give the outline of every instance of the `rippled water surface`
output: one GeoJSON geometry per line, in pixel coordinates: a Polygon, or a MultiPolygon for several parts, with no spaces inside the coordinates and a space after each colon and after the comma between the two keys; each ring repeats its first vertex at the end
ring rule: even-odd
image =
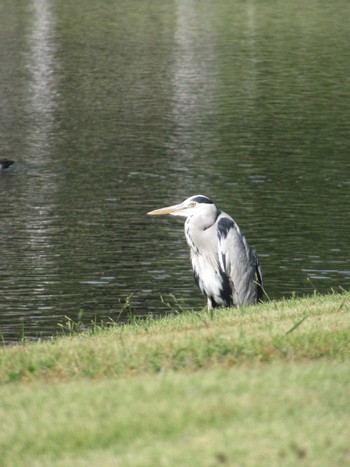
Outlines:
{"type": "Polygon", "coordinates": [[[350,153],[349,130],[350,114],[349,1],[258,1],[232,2],[228,0],[195,2],[184,0],[165,2],[158,0],[75,2],[36,0],[15,2],[6,0],[1,3],[0,56],[0,156],[15,160],[14,166],[0,174],[1,215],[0,220],[0,332],[4,340],[52,335],[60,331],[58,324],[82,315],[82,321],[120,319],[132,309],[136,314],[161,313],[168,309],[159,296],[172,303],[171,293],[187,308],[201,309],[205,300],[194,286],[182,221],[174,218],[148,218],[146,211],[179,202],[197,192],[211,197],[235,219],[260,257],[268,296],[275,298],[350,287],[350,153]]]}

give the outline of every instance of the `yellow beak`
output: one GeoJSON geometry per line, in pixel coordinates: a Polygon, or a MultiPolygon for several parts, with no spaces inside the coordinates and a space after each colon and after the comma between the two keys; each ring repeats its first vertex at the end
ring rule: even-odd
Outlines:
{"type": "Polygon", "coordinates": [[[154,216],[160,215],[164,215],[171,214],[179,210],[183,209],[183,205],[181,204],[177,204],[179,205],[175,205],[166,207],[159,209],[154,210],[147,213],[147,215],[156,215],[154,216]]]}

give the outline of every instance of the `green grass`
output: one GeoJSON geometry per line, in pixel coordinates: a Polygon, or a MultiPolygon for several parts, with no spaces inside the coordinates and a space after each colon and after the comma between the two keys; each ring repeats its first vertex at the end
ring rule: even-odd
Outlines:
{"type": "Polygon", "coordinates": [[[350,320],[350,294],[346,293],[267,303],[255,307],[178,315],[121,326],[97,329],[79,335],[67,336],[49,341],[0,348],[0,415],[2,422],[0,430],[0,465],[71,466],[175,466],[213,465],[268,466],[338,466],[350,464],[350,320]]]}

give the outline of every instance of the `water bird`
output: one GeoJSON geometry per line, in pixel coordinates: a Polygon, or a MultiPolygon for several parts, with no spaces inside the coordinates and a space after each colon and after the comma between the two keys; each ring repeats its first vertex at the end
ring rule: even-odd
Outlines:
{"type": "Polygon", "coordinates": [[[218,209],[214,202],[209,198],[203,195],[196,195],[188,198],[182,203],[147,212],[148,215],[156,216],[165,215],[180,216],[186,218],[184,227],[186,240],[190,248],[192,266],[196,283],[206,298],[208,309],[256,304],[263,299],[263,282],[261,269],[256,254],[250,247],[236,222],[227,214],[218,209]]]}
{"type": "Polygon", "coordinates": [[[11,166],[11,165],[15,162],[11,160],[4,158],[6,159],[0,159],[0,172],[1,172],[11,166]]]}

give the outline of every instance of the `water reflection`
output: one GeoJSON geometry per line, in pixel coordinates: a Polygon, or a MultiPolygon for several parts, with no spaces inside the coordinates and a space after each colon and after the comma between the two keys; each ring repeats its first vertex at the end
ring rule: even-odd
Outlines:
{"type": "Polygon", "coordinates": [[[180,0],[176,2],[176,19],[174,37],[173,60],[171,81],[172,85],[171,118],[173,125],[172,137],[168,146],[168,157],[171,162],[170,172],[179,180],[176,192],[172,191],[168,194],[168,199],[184,199],[199,190],[210,192],[209,186],[206,182],[205,172],[211,169],[210,156],[210,146],[213,134],[208,123],[215,110],[214,97],[217,85],[215,72],[213,70],[215,59],[216,33],[209,15],[198,9],[197,3],[180,0]],[[192,192],[188,191],[188,184],[192,185],[192,192]],[[201,171],[204,164],[206,171],[201,171]]]}
{"type": "Polygon", "coordinates": [[[53,237],[51,233],[55,228],[54,223],[55,197],[57,189],[55,174],[49,173],[45,170],[50,164],[54,144],[55,117],[58,95],[55,70],[59,67],[56,50],[55,16],[52,10],[52,3],[42,0],[33,0],[29,7],[31,21],[27,34],[27,49],[26,56],[29,75],[27,83],[28,89],[26,107],[26,114],[28,121],[25,148],[21,158],[28,168],[27,176],[22,195],[25,200],[27,209],[23,214],[23,221],[27,238],[23,265],[26,270],[31,272],[31,294],[36,303],[34,314],[40,318],[41,310],[51,310],[52,306],[48,302],[51,281],[49,271],[54,267],[54,258],[51,254],[53,246],[52,241],[53,237]]]}
{"type": "Polygon", "coordinates": [[[31,140],[43,147],[47,140],[47,136],[54,121],[54,111],[56,107],[56,101],[57,91],[54,72],[58,66],[56,50],[55,23],[55,18],[51,10],[52,5],[45,0],[33,0],[32,5],[32,23],[28,35],[28,53],[27,51],[28,68],[30,72],[30,78],[28,81],[28,94],[30,101],[28,104],[28,111],[36,122],[34,127],[36,131],[31,140]]]}

